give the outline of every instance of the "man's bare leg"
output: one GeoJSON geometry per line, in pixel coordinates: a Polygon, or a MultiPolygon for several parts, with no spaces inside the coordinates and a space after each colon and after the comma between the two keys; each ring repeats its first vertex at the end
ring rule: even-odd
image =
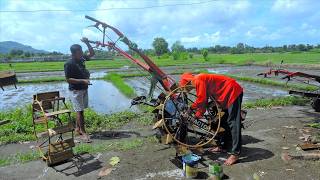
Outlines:
{"type": "Polygon", "coordinates": [[[86,132],[85,128],[84,119],[84,112],[82,111],[80,111],[76,113],[77,125],[77,126],[79,129],[79,131],[78,131],[81,136],[81,140],[82,139],[88,142],[92,142],[91,141],[89,137],[86,132]]]}
{"type": "Polygon", "coordinates": [[[79,135],[82,135],[83,131],[82,133],[82,128],[81,128],[82,126],[81,125],[83,121],[83,111],[80,111],[76,112],[76,126],[75,130],[78,134],[79,132],[79,135]]]}

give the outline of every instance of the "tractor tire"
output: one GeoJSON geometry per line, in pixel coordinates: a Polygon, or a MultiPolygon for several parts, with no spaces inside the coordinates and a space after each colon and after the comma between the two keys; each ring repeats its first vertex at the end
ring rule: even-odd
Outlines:
{"type": "Polygon", "coordinates": [[[316,112],[320,112],[320,98],[314,98],[312,102],[312,106],[313,108],[316,112]]]}

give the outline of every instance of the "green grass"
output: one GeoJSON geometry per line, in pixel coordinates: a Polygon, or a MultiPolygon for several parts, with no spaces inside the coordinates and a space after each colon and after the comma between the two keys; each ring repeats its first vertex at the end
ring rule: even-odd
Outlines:
{"type": "Polygon", "coordinates": [[[304,105],[311,100],[301,97],[293,96],[288,96],[286,97],[282,97],[270,99],[259,99],[255,101],[252,101],[244,103],[243,106],[246,109],[258,108],[259,107],[266,108],[276,106],[281,106],[300,105],[304,105]]]}
{"type": "Polygon", "coordinates": [[[126,96],[129,97],[133,97],[135,96],[135,92],[133,88],[127,84],[126,84],[121,75],[114,73],[110,73],[106,75],[103,79],[110,81],[114,86],[118,88],[118,90],[126,96]]]}
{"type": "Polygon", "coordinates": [[[320,123],[309,123],[311,124],[307,124],[307,126],[314,128],[316,128],[320,129],[320,123]]]}
{"type": "Polygon", "coordinates": [[[74,152],[79,154],[84,153],[93,153],[107,151],[125,151],[135,149],[142,146],[144,144],[144,140],[141,138],[137,138],[133,139],[129,139],[114,141],[110,141],[104,142],[97,144],[91,145],[93,144],[87,144],[83,143],[79,145],[78,145],[74,148],[74,152]]]}
{"type": "MultiPolygon", "coordinates": [[[[163,58],[151,57],[155,63],[159,66],[177,66],[193,64],[234,64],[238,65],[251,64],[261,64],[259,65],[274,63],[272,64],[277,64],[283,60],[287,64],[295,64],[302,65],[319,64],[320,57],[320,53],[314,52],[304,52],[302,53],[265,53],[231,54],[209,54],[208,61],[204,61],[201,55],[195,55],[192,59],[180,60],[173,60],[172,57],[167,58],[163,58]]],[[[12,67],[11,69],[7,63],[0,63],[0,71],[10,70],[14,70],[17,72],[24,72],[47,71],[62,71],[64,66],[64,62],[29,62],[27,63],[11,63],[12,67]]],[[[98,69],[119,68],[125,66],[130,66],[137,67],[131,63],[127,60],[118,58],[114,60],[97,60],[85,62],[88,69],[98,69]]]]}
{"type": "Polygon", "coordinates": [[[21,152],[5,157],[0,157],[0,167],[9,165],[13,164],[24,163],[34,160],[41,158],[40,157],[39,152],[34,150],[32,151],[21,153],[21,152]]]}
{"type": "Polygon", "coordinates": [[[310,52],[305,52],[301,53],[258,53],[236,54],[209,54],[209,61],[211,62],[213,61],[217,63],[226,64],[259,64],[270,64],[268,63],[279,64],[283,59],[286,64],[301,64],[299,65],[308,64],[319,64],[320,58],[320,53],[310,52]]]}
{"type": "MultiPolygon", "coordinates": [[[[310,85],[301,84],[297,84],[287,83],[283,81],[280,81],[263,78],[256,78],[252,77],[235,75],[231,74],[222,74],[237,80],[248,82],[265,85],[279,87],[287,89],[291,89],[307,91],[313,91],[318,90],[318,87],[310,85]]],[[[123,78],[128,78],[137,77],[148,76],[148,74],[140,73],[130,73],[126,74],[117,74],[123,78]]],[[[190,70],[191,72],[196,73],[209,73],[207,69],[198,69],[194,70],[190,70]]],[[[171,75],[182,74],[184,71],[177,70],[177,71],[170,73],[171,75]]]]}
{"type": "MultiPolygon", "coordinates": [[[[12,121],[10,123],[0,126],[0,144],[13,143],[21,141],[30,141],[35,140],[33,133],[33,126],[32,122],[31,105],[25,107],[3,112],[4,111],[0,111],[0,119],[7,119],[12,121]]],[[[109,129],[116,129],[133,120],[142,121],[147,121],[143,119],[145,117],[136,113],[127,111],[116,113],[108,115],[100,114],[96,112],[91,109],[87,109],[85,112],[86,126],[88,132],[92,132],[97,131],[109,129]]],[[[44,126],[40,124],[36,126],[36,132],[42,132],[46,130],[44,126]]],[[[59,117],[65,122],[67,120],[66,116],[59,117]]],[[[51,120],[48,126],[53,127],[53,123],[51,120]]],[[[72,113],[72,117],[74,120],[74,113],[72,113]]]]}

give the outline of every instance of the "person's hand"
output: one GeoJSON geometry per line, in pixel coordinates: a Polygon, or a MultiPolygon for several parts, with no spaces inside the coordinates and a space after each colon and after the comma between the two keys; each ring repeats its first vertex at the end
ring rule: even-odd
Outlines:
{"type": "Polygon", "coordinates": [[[80,40],[85,43],[89,43],[89,42],[88,38],[84,37],[80,40]]]}
{"type": "Polygon", "coordinates": [[[91,84],[89,79],[83,79],[83,84],[87,85],[91,85],[91,84]]]}

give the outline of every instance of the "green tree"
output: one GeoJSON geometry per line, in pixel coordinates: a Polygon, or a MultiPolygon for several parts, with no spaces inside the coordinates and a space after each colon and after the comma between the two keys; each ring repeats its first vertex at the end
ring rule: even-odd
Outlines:
{"type": "Polygon", "coordinates": [[[205,61],[208,61],[208,50],[207,49],[203,49],[202,51],[202,55],[205,61]]]}
{"type": "Polygon", "coordinates": [[[12,49],[12,51],[11,49],[9,54],[13,56],[21,56],[24,52],[21,50],[12,49]]]}
{"type": "Polygon", "coordinates": [[[157,56],[159,56],[165,53],[169,52],[168,45],[168,44],[164,38],[160,37],[156,38],[155,38],[152,44],[153,47],[157,56]]]}
{"type": "Polygon", "coordinates": [[[24,53],[25,57],[30,57],[31,55],[31,53],[30,52],[26,52],[24,53]]]}
{"type": "Polygon", "coordinates": [[[176,43],[175,41],[171,47],[171,51],[174,52],[174,51],[179,52],[184,52],[185,51],[185,47],[182,45],[180,41],[176,41],[176,43]]]}

